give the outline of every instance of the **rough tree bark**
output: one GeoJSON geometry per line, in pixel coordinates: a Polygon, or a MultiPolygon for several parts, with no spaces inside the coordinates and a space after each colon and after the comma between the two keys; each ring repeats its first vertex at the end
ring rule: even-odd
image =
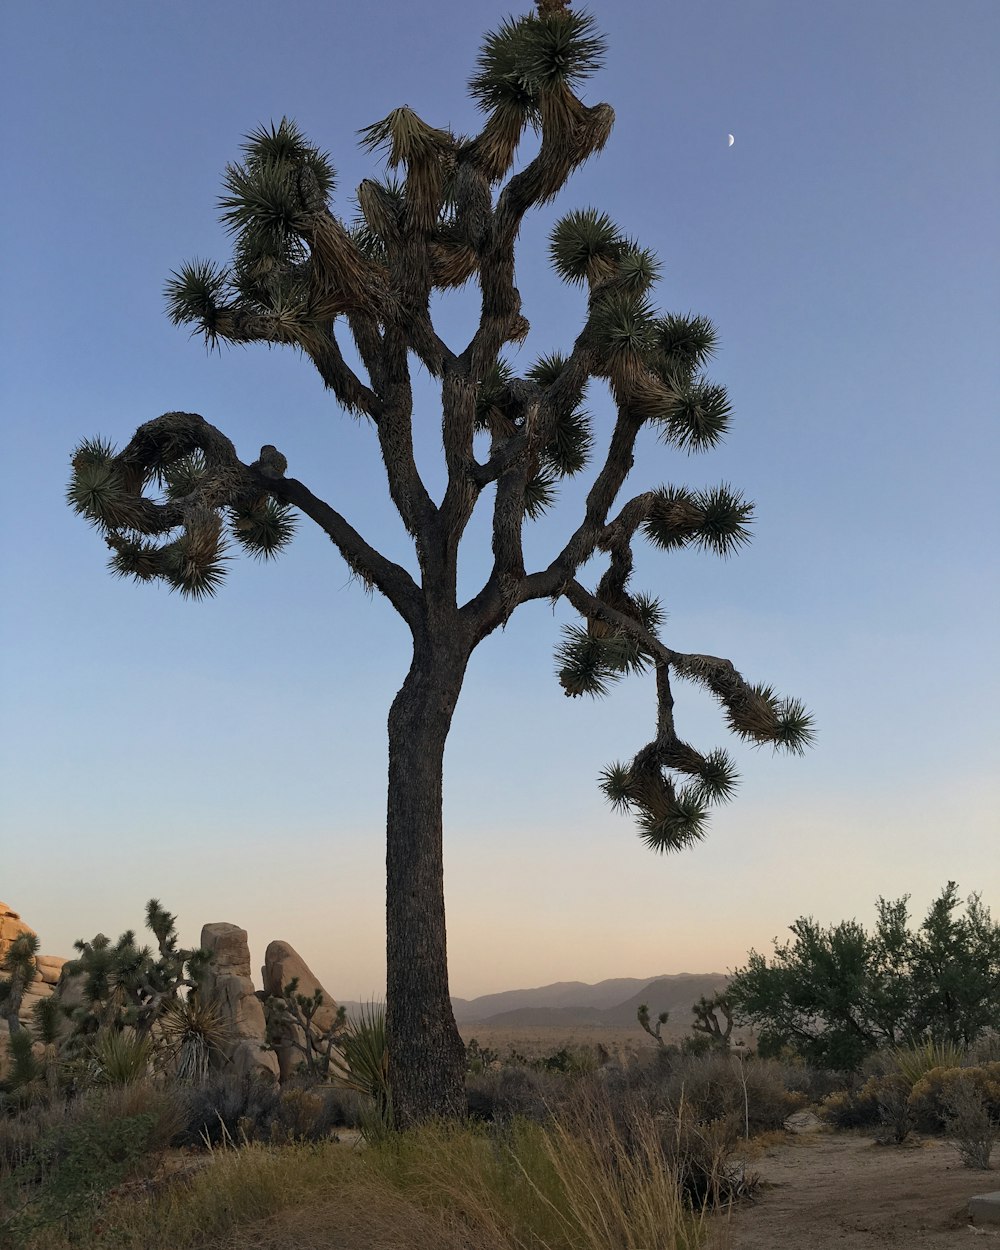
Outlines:
{"type": "Polygon", "coordinates": [[[389,1058],[394,1115],[400,1128],[434,1115],[464,1116],[464,1047],[456,1025],[449,992],[444,893],[442,799],[444,749],[467,665],[468,646],[458,645],[455,628],[429,631],[416,640],[411,668],[390,709],[386,868],[387,980],[387,1033],[393,1040],[389,1058]]]}

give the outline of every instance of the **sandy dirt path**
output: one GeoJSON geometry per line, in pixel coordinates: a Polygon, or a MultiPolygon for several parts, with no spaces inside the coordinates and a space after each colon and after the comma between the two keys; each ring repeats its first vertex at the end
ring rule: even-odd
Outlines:
{"type": "Polygon", "coordinates": [[[967,1220],[967,1200],[975,1194],[1000,1190],[1000,1171],[980,1172],[963,1167],[954,1148],[939,1140],[916,1137],[900,1146],[880,1146],[869,1136],[853,1133],[836,1133],[810,1125],[783,1142],[768,1148],[748,1163],[748,1170],[759,1172],[764,1182],[755,1204],[741,1206],[719,1220],[716,1239],[718,1250],[872,1250],[876,1247],[894,1247],[904,1250],[951,1250],[957,1247],[1000,1247],[1000,1229],[972,1229],[967,1220]]]}

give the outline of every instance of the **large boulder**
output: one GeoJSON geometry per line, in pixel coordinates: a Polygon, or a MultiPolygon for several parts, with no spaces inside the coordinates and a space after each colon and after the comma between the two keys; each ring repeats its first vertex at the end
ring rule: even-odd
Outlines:
{"type": "Polygon", "coordinates": [[[20,919],[20,915],[4,903],[0,901],[0,961],[2,961],[11,943],[22,933],[35,934],[34,930],[20,919]]]}
{"type": "Polygon", "coordinates": [[[229,1039],[225,1055],[228,1064],[240,1074],[268,1074],[273,1077],[278,1076],[278,1059],[273,1051],[263,1049],[266,1039],[266,1026],[263,1007],[250,978],[250,956],[246,930],[224,921],[203,926],[200,944],[210,955],[204,986],[207,996],[215,1000],[224,1018],[229,1039]]]}
{"type": "MultiPolygon", "coordinates": [[[[293,979],[297,980],[297,993],[310,997],[318,990],[322,993],[323,1003],[313,1018],[314,1034],[323,1035],[336,1023],[338,1009],[337,1003],[321,984],[301,957],[289,943],[275,939],[266,948],[262,977],[265,997],[281,997],[284,989],[293,979]]],[[[295,1044],[304,1042],[301,1027],[295,1026],[290,1030],[273,1038],[282,1081],[292,1075],[304,1056],[295,1044]]]]}

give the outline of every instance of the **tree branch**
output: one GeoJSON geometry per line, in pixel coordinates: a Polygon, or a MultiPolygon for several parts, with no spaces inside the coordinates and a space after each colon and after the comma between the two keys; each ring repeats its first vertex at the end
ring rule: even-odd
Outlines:
{"type": "Polygon", "coordinates": [[[388,559],[368,544],[340,513],[315,495],[301,482],[296,479],[277,475],[274,471],[258,470],[258,476],[270,494],[283,502],[295,506],[324,530],[335,544],[351,570],[366,583],[375,587],[388,599],[411,628],[415,626],[420,618],[422,599],[420,591],[410,575],[403,567],[388,559]]]}

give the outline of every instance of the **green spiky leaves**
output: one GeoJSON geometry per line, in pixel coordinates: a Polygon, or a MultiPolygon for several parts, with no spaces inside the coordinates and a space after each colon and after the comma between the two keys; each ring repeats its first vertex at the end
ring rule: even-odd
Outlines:
{"type": "Polygon", "coordinates": [[[498,29],[486,36],[478,57],[477,71],[469,83],[470,94],[486,113],[514,107],[527,116],[533,112],[542,93],[561,88],[574,89],[598,70],[603,62],[605,40],[595,32],[594,18],[584,13],[574,13],[564,9],[504,21],[498,29]]]}
{"type": "Polygon", "coordinates": [[[770,685],[762,684],[751,685],[744,680],[729,661],[706,655],[675,655],[672,659],[672,669],[678,674],[707,688],[724,708],[730,729],[741,738],[758,745],[770,743],[776,748],[799,755],[816,740],[814,719],[798,699],[779,696],[770,685]]]}
{"type": "Polygon", "coordinates": [[[643,527],[644,534],[654,545],[667,550],[693,544],[725,557],[749,542],[754,506],[730,486],[724,484],[701,491],[665,486],[654,493],[654,499],[643,527]]]}
{"type": "Polygon", "coordinates": [[[196,259],[173,272],[165,287],[168,315],[174,325],[192,324],[196,327],[194,333],[202,332],[209,348],[217,346],[218,337],[217,333],[219,310],[224,301],[229,281],[228,270],[211,262],[196,259]]]}
{"type": "MultiPolygon", "coordinates": [[[[121,454],[102,438],[85,440],[74,453],[67,499],[73,508],[100,529],[112,553],[109,564],[112,574],[142,582],[161,580],[184,595],[199,598],[214,594],[224,578],[229,540],[233,536],[244,550],[258,558],[271,558],[289,543],[295,531],[291,510],[271,496],[254,471],[238,462],[232,444],[195,414],[169,413],[142,426],[121,454]],[[150,484],[161,488],[161,498],[143,493],[150,484]]],[[[283,472],[284,459],[273,447],[262,447],[260,464],[277,464],[283,472]]]]}
{"type": "Polygon", "coordinates": [[[563,640],[556,652],[557,675],[566,695],[571,698],[586,694],[596,697],[603,697],[608,693],[611,686],[627,674],[644,671],[649,660],[634,638],[619,631],[593,632],[584,627],[571,625],[563,628],[563,640]]]}
{"type": "Polygon", "coordinates": [[[777,749],[782,749],[800,755],[815,739],[814,719],[799,700],[778,695],[769,684],[757,684],[725,700],[727,719],[733,732],[746,740],[759,744],[770,743],[777,749]]]}
{"type": "Polygon", "coordinates": [[[553,504],[557,497],[557,482],[554,474],[545,471],[541,471],[528,479],[525,485],[524,499],[525,511],[530,520],[534,520],[544,514],[553,504]]]}
{"type": "Polygon", "coordinates": [[[679,373],[689,375],[703,367],[714,353],[717,343],[717,332],[708,318],[698,315],[667,314],[658,320],[656,330],[657,364],[662,375],[670,379],[679,373]]]}
{"type": "Polygon", "coordinates": [[[603,770],[599,778],[599,785],[615,810],[634,816],[640,838],[651,849],[661,853],[684,849],[705,836],[709,812],[709,804],[692,785],[678,789],[673,781],[655,766],[627,765],[617,762],[603,770]]]}
{"type": "MultiPolygon", "coordinates": [[[[642,248],[622,236],[614,222],[604,213],[591,208],[572,212],[560,219],[551,232],[549,252],[553,267],[564,281],[574,284],[589,284],[592,288],[608,282],[629,296],[643,296],[658,279],[660,272],[659,261],[651,250],[642,248]]],[[[646,347],[653,345],[651,335],[646,347]]]]}
{"type": "Polygon", "coordinates": [[[121,467],[115,458],[113,445],[100,438],[83,441],[72,456],[72,475],[67,491],[67,501],[73,509],[93,524],[105,527],[128,527],[137,523],[137,501],[133,493],[129,491],[121,467]]]}
{"type": "Polygon", "coordinates": [[[293,514],[291,509],[266,496],[252,508],[231,509],[231,528],[234,536],[245,550],[256,558],[263,559],[273,558],[288,546],[294,536],[295,526],[293,514]]]}
{"type": "Polygon", "coordinates": [[[640,837],[650,848],[662,853],[682,849],[705,836],[711,805],[730,800],[738,783],[738,776],[732,761],[725,751],[717,750],[704,757],[675,738],[669,738],[665,743],[657,742],[642,750],[631,764],[614,763],[601,772],[599,783],[606,797],[616,811],[634,814],[640,837]],[[664,769],[667,761],[693,778],[682,787],[664,769]]]}
{"type": "Polygon", "coordinates": [[[700,452],[715,446],[724,436],[730,424],[732,413],[726,388],[709,382],[701,377],[687,382],[675,380],[662,392],[662,398],[653,411],[653,418],[659,425],[661,439],[687,452],[700,452]]]}
{"type": "Polygon", "coordinates": [[[607,279],[615,272],[622,249],[622,241],[618,228],[608,215],[592,208],[569,213],[558,221],[550,236],[550,256],[554,269],[564,281],[575,284],[596,283],[607,279]]]}
{"type": "Polygon", "coordinates": [[[221,221],[237,236],[247,261],[269,258],[279,261],[294,259],[300,254],[299,240],[308,229],[311,218],[323,208],[334,187],[335,175],[327,154],[308,143],[293,122],[284,117],[278,126],[261,127],[247,135],[243,145],[244,161],[227,166],[224,182],[227,192],[219,201],[221,221]]]}
{"type": "MultiPolygon", "coordinates": [[[[560,477],[571,476],[581,471],[587,464],[593,444],[591,416],[576,403],[576,394],[555,406],[551,437],[541,452],[543,462],[548,469],[560,477]]],[[[558,352],[540,358],[527,373],[528,379],[545,388],[555,387],[560,383],[567,361],[558,352]]]]}

